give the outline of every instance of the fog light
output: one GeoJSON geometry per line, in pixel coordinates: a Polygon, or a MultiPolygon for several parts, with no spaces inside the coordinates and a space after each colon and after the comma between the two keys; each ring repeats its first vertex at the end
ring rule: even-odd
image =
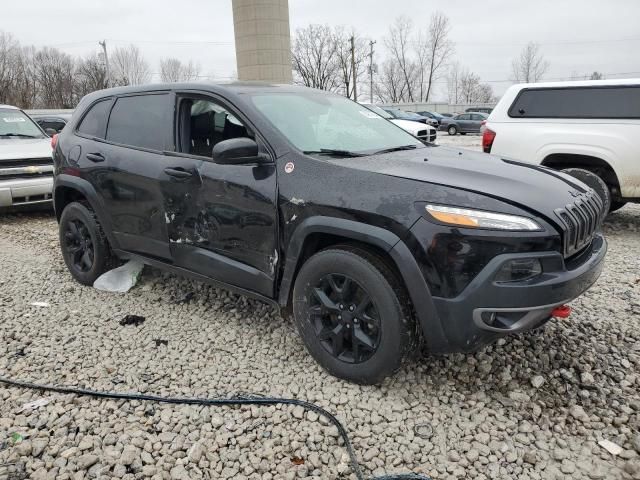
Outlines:
{"type": "Polygon", "coordinates": [[[516,259],[503,263],[495,278],[496,282],[515,282],[528,280],[542,274],[542,265],[538,259],[516,259]]]}

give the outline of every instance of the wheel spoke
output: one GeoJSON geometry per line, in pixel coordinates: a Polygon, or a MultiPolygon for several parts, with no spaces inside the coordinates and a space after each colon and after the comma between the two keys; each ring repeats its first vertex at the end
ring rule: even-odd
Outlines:
{"type": "Polygon", "coordinates": [[[364,346],[366,349],[371,350],[375,349],[375,341],[366,333],[364,331],[361,327],[356,325],[353,329],[352,333],[352,337],[354,345],[364,346]]]}
{"type": "Polygon", "coordinates": [[[327,295],[321,288],[315,288],[314,293],[317,299],[321,302],[322,306],[328,310],[333,311],[338,311],[338,307],[327,295]]]}
{"type": "Polygon", "coordinates": [[[343,353],[344,349],[344,329],[343,325],[339,324],[332,330],[332,334],[331,339],[333,350],[333,356],[339,357],[343,353]]]}
{"type": "Polygon", "coordinates": [[[371,298],[366,292],[358,304],[355,310],[354,315],[358,316],[359,315],[363,315],[365,311],[371,303],[371,298]]]}
{"type": "Polygon", "coordinates": [[[79,238],[80,234],[78,228],[78,227],[75,222],[76,221],[72,221],[67,225],[69,225],[69,229],[71,234],[76,238],[79,238]]]}
{"type": "Polygon", "coordinates": [[[83,266],[87,268],[87,269],[91,269],[92,262],[90,258],[89,251],[90,250],[86,249],[83,254],[81,258],[82,267],[83,266]]]}

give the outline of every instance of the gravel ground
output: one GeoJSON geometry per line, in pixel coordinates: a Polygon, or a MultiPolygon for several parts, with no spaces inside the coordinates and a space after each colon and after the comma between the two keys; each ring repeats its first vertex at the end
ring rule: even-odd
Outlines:
{"type": "MultiPolygon", "coordinates": [[[[329,376],[307,355],[292,323],[265,304],[147,268],[137,286],[127,294],[107,294],[73,282],[59,254],[55,219],[47,214],[8,215],[0,218],[0,375],[40,382],[115,391],[213,397],[249,392],[309,400],[335,413],[345,423],[367,475],[414,471],[439,479],[640,478],[640,206],[628,206],[610,216],[605,226],[610,248],[605,271],[595,287],[573,303],[574,313],[568,320],[550,322],[544,330],[507,338],[475,354],[415,359],[380,387],[355,386],[329,376]],[[139,326],[122,326],[119,322],[127,314],[143,315],[147,320],[139,326]],[[615,456],[597,443],[607,439],[621,448],[615,456]],[[50,306],[33,306],[32,302],[47,302],[50,306]]],[[[245,478],[353,478],[335,428],[297,407],[195,407],[81,398],[0,386],[0,479],[152,478],[156,479],[245,478]],[[24,406],[43,398],[47,405],[24,406]]]]}

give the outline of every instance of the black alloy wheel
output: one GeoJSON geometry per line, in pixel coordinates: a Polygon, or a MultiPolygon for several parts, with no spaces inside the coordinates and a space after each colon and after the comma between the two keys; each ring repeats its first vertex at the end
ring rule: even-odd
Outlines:
{"type": "Polygon", "coordinates": [[[346,275],[334,274],[328,274],[320,279],[313,291],[313,297],[310,302],[309,311],[318,340],[326,351],[334,357],[346,363],[357,364],[368,360],[377,350],[381,334],[379,313],[369,293],[353,279],[346,275]]]}
{"type": "Polygon", "coordinates": [[[95,251],[93,241],[86,225],[79,219],[70,220],[65,226],[64,237],[64,248],[69,253],[71,262],[74,268],[81,272],[86,272],[90,270],[93,265],[95,256],[95,251]]]}

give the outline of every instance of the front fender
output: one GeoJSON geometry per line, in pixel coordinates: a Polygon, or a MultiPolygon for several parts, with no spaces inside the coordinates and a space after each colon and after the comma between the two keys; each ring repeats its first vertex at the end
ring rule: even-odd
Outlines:
{"type": "Polygon", "coordinates": [[[303,247],[308,236],[317,233],[323,233],[342,237],[374,246],[387,252],[395,264],[401,275],[410,297],[428,347],[432,351],[442,351],[448,343],[445,336],[428,286],[414,257],[405,243],[396,235],[382,228],[350,220],[321,216],[305,219],[295,230],[287,247],[283,274],[280,284],[278,296],[278,303],[283,307],[287,306],[292,286],[298,269],[303,247]]]}

